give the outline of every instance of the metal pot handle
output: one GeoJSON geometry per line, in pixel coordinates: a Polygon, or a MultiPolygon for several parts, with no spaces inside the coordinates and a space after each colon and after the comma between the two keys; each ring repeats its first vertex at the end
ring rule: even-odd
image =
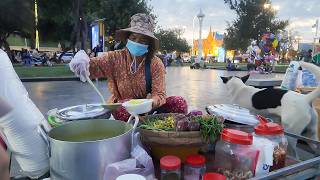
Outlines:
{"type": "Polygon", "coordinates": [[[38,127],[38,132],[47,145],[48,151],[48,156],[50,159],[51,155],[51,149],[50,142],[48,138],[48,133],[45,129],[44,125],[42,124],[41,123],[38,127]]]}
{"type": "Polygon", "coordinates": [[[128,121],[126,122],[130,124],[133,119],[135,120],[133,126],[133,130],[134,132],[137,127],[139,122],[139,118],[138,115],[131,115],[128,120],[128,121]]]}

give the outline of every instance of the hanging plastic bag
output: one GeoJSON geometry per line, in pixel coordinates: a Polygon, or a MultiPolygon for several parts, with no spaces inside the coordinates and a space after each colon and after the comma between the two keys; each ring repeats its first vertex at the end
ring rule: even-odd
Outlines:
{"type": "Polygon", "coordinates": [[[282,82],[281,87],[282,89],[289,90],[295,90],[297,86],[297,82],[298,72],[300,66],[299,62],[295,61],[291,61],[291,62],[288,67],[286,71],[286,73],[282,82]]]}
{"type": "Polygon", "coordinates": [[[9,149],[13,154],[13,156],[17,161],[22,171],[22,175],[34,178],[40,177],[49,170],[49,161],[47,145],[41,137],[38,131],[38,128],[41,124],[49,129],[47,122],[42,114],[29,97],[27,92],[13,68],[11,61],[5,52],[0,49],[0,59],[1,63],[0,70],[0,97],[4,99],[13,109],[7,116],[0,118],[0,127],[5,141],[9,149]]]}
{"type": "Polygon", "coordinates": [[[154,168],[152,159],[144,149],[142,148],[141,143],[139,139],[141,134],[137,133],[134,135],[133,142],[133,147],[131,151],[131,158],[118,162],[108,165],[105,170],[104,176],[104,180],[115,180],[118,176],[126,174],[138,174],[143,176],[148,180],[154,180],[154,168]]]}

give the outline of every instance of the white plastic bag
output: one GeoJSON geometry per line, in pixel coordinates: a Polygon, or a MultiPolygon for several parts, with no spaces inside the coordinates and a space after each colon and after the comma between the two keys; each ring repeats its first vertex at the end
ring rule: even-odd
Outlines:
{"type": "Polygon", "coordinates": [[[260,150],[259,157],[257,162],[255,174],[256,176],[268,174],[270,168],[273,164],[273,157],[274,143],[266,138],[253,136],[253,145],[255,148],[260,150]]]}
{"type": "Polygon", "coordinates": [[[89,63],[90,59],[84,50],[80,50],[80,51],[76,53],[74,57],[69,64],[70,70],[75,73],[76,76],[79,77],[82,82],[86,82],[87,78],[88,77],[90,76],[89,67],[89,63]]]}
{"type": "Polygon", "coordinates": [[[154,168],[152,159],[145,150],[141,147],[141,143],[139,139],[140,137],[139,133],[134,134],[133,147],[131,153],[131,158],[118,162],[109,165],[105,168],[104,179],[105,180],[115,180],[118,176],[126,174],[138,174],[143,176],[148,180],[154,180],[154,168]]]}
{"type": "Polygon", "coordinates": [[[295,90],[297,86],[297,81],[298,73],[300,65],[299,62],[295,61],[291,61],[291,62],[288,67],[286,71],[286,73],[282,82],[281,87],[282,89],[289,90],[295,90]]]}
{"type": "Polygon", "coordinates": [[[11,61],[5,52],[0,49],[0,60],[1,64],[0,69],[0,77],[2,78],[0,81],[0,97],[10,104],[13,109],[7,116],[0,118],[0,127],[9,150],[12,151],[13,155],[17,161],[22,170],[22,174],[29,177],[34,178],[41,176],[49,170],[49,164],[48,149],[47,145],[38,132],[39,125],[42,124],[48,129],[50,128],[42,114],[29,97],[27,92],[13,68],[11,61]]]}

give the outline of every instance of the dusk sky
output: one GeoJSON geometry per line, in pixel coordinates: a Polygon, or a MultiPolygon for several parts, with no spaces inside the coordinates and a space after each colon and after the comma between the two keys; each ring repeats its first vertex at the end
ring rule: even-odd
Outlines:
{"type": "MultiPolygon", "coordinates": [[[[207,36],[210,25],[213,30],[221,33],[225,32],[228,20],[230,22],[237,17],[234,12],[230,10],[228,6],[224,2],[224,0],[150,0],[149,2],[158,18],[157,17],[158,25],[164,28],[181,28],[185,29],[184,37],[191,43],[193,35],[193,17],[196,16],[201,7],[205,16],[203,23],[203,36],[207,36]]],[[[280,19],[288,19],[290,22],[290,26],[286,29],[290,29],[294,32],[298,32],[303,38],[302,42],[312,42],[315,33],[312,26],[320,16],[320,0],[272,0],[272,5],[280,7],[277,16],[280,19]]],[[[197,39],[199,35],[199,23],[197,19],[195,19],[194,37],[197,39]]]]}

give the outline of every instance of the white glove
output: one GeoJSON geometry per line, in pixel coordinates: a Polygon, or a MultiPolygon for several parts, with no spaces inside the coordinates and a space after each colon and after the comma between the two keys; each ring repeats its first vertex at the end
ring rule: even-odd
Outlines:
{"type": "Polygon", "coordinates": [[[79,77],[82,82],[85,82],[90,75],[89,68],[89,63],[90,59],[84,50],[80,50],[80,51],[76,53],[74,57],[69,64],[70,70],[75,73],[76,76],[79,77]]]}

